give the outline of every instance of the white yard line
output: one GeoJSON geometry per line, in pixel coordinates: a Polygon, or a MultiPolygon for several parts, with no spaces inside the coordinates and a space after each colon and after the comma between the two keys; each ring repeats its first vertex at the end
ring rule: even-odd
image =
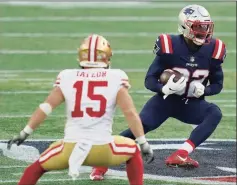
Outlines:
{"type": "Polygon", "coordinates": [[[220,105],[220,107],[227,108],[236,108],[236,105],[234,104],[223,104],[225,105],[220,105]]]}
{"type": "MultiPolygon", "coordinates": [[[[171,22],[175,22],[179,21],[177,16],[172,17],[158,16],[118,16],[109,15],[105,16],[79,16],[75,17],[65,16],[51,16],[31,17],[0,17],[0,22],[38,22],[42,21],[47,22],[45,21],[56,22],[54,21],[81,22],[99,21],[108,22],[162,22],[160,21],[164,22],[168,21],[171,22]]],[[[234,16],[216,16],[211,18],[215,21],[236,22],[236,17],[234,16]]]]}
{"type": "Polygon", "coordinates": [[[47,94],[50,92],[48,91],[31,91],[23,90],[21,91],[0,91],[0,94],[3,95],[20,94],[47,94]]]}
{"type": "MultiPolygon", "coordinates": [[[[0,78],[1,78],[5,77],[6,78],[10,78],[17,77],[19,75],[17,74],[10,74],[4,73],[0,73],[0,78]]],[[[0,79],[0,80],[1,80],[2,79],[0,79]]]]}
{"type": "MultiPolygon", "coordinates": [[[[236,99],[225,100],[215,99],[209,99],[208,101],[210,102],[221,103],[236,103],[236,99]]],[[[228,104],[225,104],[224,105],[228,106],[226,105],[228,104]]],[[[222,105],[220,106],[223,106],[223,104],[222,105]]],[[[229,104],[227,105],[231,105],[229,104]]]]}
{"type": "MultiPolygon", "coordinates": [[[[103,8],[101,9],[109,8],[113,8],[118,9],[116,8],[133,9],[163,9],[178,9],[182,8],[187,5],[187,3],[179,2],[169,2],[167,1],[166,3],[163,1],[155,3],[149,2],[131,2],[133,1],[125,2],[98,2],[100,1],[94,2],[56,2],[58,3],[50,2],[43,2],[35,1],[37,2],[31,1],[14,1],[0,2],[0,4],[6,5],[17,6],[38,6],[51,9],[61,9],[88,8],[94,8],[98,9],[103,8]]],[[[224,7],[229,6],[233,6],[233,3],[229,2],[222,3],[224,2],[219,1],[217,4],[217,0],[214,0],[215,4],[215,6],[220,7],[218,6],[224,7]]],[[[203,0],[199,0],[206,6],[213,6],[213,2],[212,4],[210,0],[207,2],[203,0]]]]}
{"type": "MultiPolygon", "coordinates": [[[[25,114],[19,115],[8,115],[0,114],[0,118],[28,118],[32,116],[30,115],[26,115],[28,114],[23,115],[25,114]]],[[[56,118],[66,118],[65,115],[51,115],[47,117],[51,118],[49,117],[56,118]]]]}
{"type": "MultiPolygon", "coordinates": [[[[0,118],[28,118],[32,116],[29,114],[20,114],[16,115],[10,114],[0,114],[0,118]]],[[[50,115],[47,117],[51,118],[49,117],[56,118],[65,118],[67,117],[63,114],[61,115],[50,115]]],[[[125,117],[122,115],[115,115],[115,117],[125,117]]]]}
{"type": "Polygon", "coordinates": [[[227,88],[226,90],[222,90],[221,93],[236,93],[236,90],[234,89],[230,89],[228,90],[227,88]]]}
{"type": "Polygon", "coordinates": [[[19,165],[20,166],[15,165],[11,166],[13,165],[0,165],[0,169],[4,169],[17,168],[24,168],[27,166],[19,165]]]}
{"type": "MultiPolygon", "coordinates": [[[[20,33],[16,32],[14,33],[0,33],[0,36],[5,37],[12,37],[31,38],[52,37],[64,37],[71,38],[85,37],[91,34],[92,33],[20,33]]],[[[128,38],[141,37],[149,37],[154,38],[163,33],[147,32],[133,32],[135,33],[129,32],[100,32],[102,33],[97,33],[106,37],[125,38],[130,37],[128,38]]],[[[213,35],[215,36],[222,37],[236,37],[236,33],[234,32],[217,32],[213,35]]],[[[167,34],[177,34],[177,32],[171,32],[167,34]]]]}
{"type": "MultiPolygon", "coordinates": [[[[77,53],[77,51],[75,50],[17,50],[1,49],[0,52],[0,54],[5,55],[11,55],[15,54],[15,55],[19,54],[30,55],[37,55],[54,54],[71,54],[76,55],[77,53]]],[[[139,54],[137,55],[144,54],[148,54],[152,55],[153,54],[152,50],[148,49],[150,50],[143,49],[137,50],[138,49],[134,49],[130,50],[115,50],[114,53],[117,54],[122,54],[122,55],[126,54],[130,55],[139,54]]],[[[227,53],[230,54],[236,54],[236,50],[227,50],[227,53]]]]}
{"type": "MultiPolygon", "coordinates": [[[[73,181],[72,178],[62,178],[64,179],[59,178],[55,178],[53,179],[42,179],[38,181],[41,182],[60,182],[69,181],[73,181]]],[[[17,183],[20,181],[18,180],[0,180],[0,184],[9,183],[17,183]]],[[[76,180],[75,181],[85,180],[87,180],[90,178],[86,177],[80,177],[76,180]]]]}
{"type": "MultiPolygon", "coordinates": [[[[12,81],[25,82],[51,82],[49,81],[53,82],[56,80],[52,78],[14,78],[6,77],[8,78],[0,79],[0,82],[12,81]]],[[[0,76],[1,78],[1,73],[0,76]]]]}

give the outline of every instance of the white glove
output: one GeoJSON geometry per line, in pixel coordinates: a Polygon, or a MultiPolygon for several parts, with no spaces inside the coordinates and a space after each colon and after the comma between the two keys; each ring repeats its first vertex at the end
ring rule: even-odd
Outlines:
{"type": "Polygon", "coordinates": [[[141,136],[137,138],[136,141],[139,144],[142,156],[143,159],[146,164],[147,164],[151,163],[154,159],[154,154],[152,149],[146,139],[145,136],[141,136]]]}
{"type": "Polygon", "coordinates": [[[23,131],[22,130],[18,136],[14,136],[13,138],[9,140],[7,145],[7,149],[10,150],[12,146],[12,144],[17,144],[17,146],[21,145],[27,138],[29,135],[30,134],[28,134],[23,131]]]}
{"type": "Polygon", "coordinates": [[[198,98],[204,94],[205,87],[202,83],[198,82],[197,81],[194,85],[194,90],[193,95],[197,98],[198,98]]]}
{"type": "Polygon", "coordinates": [[[173,81],[173,80],[175,77],[174,73],[169,79],[167,83],[165,83],[167,84],[163,86],[162,91],[165,94],[164,99],[168,96],[168,95],[173,94],[179,91],[182,91],[186,86],[186,84],[187,80],[183,77],[182,77],[176,82],[173,81]]]}
{"type": "Polygon", "coordinates": [[[151,163],[154,159],[154,155],[153,151],[150,146],[148,142],[142,144],[140,144],[140,147],[143,159],[146,164],[147,164],[151,163]]]}

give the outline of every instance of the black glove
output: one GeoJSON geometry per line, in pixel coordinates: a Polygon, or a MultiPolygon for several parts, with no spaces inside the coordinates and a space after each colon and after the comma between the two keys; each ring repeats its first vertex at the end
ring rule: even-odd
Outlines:
{"type": "Polygon", "coordinates": [[[28,134],[23,131],[22,130],[18,136],[14,136],[11,140],[8,141],[7,148],[9,151],[11,148],[12,144],[17,144],[17,146],[21,145],[29,135],[30,134],[28,134]]]}
{"type": "Polygon", "coordinates": [[[153,151],[150,146],[148,142],[146,142],[142,144],[139,144],[141,151],[144,162],[147,164],[151,163],[154,159],[154,156],[153,151]]]}

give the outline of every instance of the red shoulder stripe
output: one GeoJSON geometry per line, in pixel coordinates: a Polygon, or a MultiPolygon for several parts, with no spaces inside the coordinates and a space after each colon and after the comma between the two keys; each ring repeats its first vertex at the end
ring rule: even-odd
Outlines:
{"type": "Polygon", "coordinates": [[[214,51],[212,57],[216,59],[222,59],[225,53],[225,45],[221,40],[217,39],[216,40],[214,51]]]}
{"type": "Polygon", "coordinates": [[[166,53],[165,46],[164,37],[163,33],[161,36],[160,34],[161,45],[162,53],[166,53]]]}
{"type": "Polygon", "coordinates": [[[172,41],[170,35],[164,34],[163,34],[160,36],[161,40],[161,44],[162,52],[165,53],[173,53],[172,45],[172,41]]]}
{"type": "Polygon", "coordinates": [[[168,43],[169,49],[169,53],[173,53],[172,42],[170,35],[167,35],[168,43]]]}
{"type": "Polygon", "coordinates": [[[225,44],[223,42],[223,45],[219,59],[222,60],[225,54],[225,44]]]}

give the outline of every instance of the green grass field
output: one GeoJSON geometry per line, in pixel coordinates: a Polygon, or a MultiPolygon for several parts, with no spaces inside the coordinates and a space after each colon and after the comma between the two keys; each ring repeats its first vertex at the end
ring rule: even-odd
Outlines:
{"type": "MultiPolygon", "coordinates": [[[[163,8],[142,7],[124,8],[84,8],[54,9],[41,7],[0,5],[0,121],[0,139],[5,140],[18,133],[25,125],[30,115],[48,94],[59,71],[68,68],[78,68],[76,50],[83,38],[91,33],[103,34],[109,40],[114,51],[112,62],[112,67],[126,70],[132,85],[131,93],[139,112],[144,104],[152,95],[144,86],[144,77],[147,69],[154,57],[152,53],[154,43],[159,33],[168,32],[176,32],[177,28],[176,19],[182,5],[175,3],[177,7],[170,8],[167,6],[163,8]],[[71,19],[77,17],[77,21],[71,19]],[[61,18],[56,20],[53,18],[61,18]]],[[[224,89],[222,93],[207,99],[219,105],[224,115],[221,123],[211,138],[222,139],[235,139],[236,131],[236,37],[236,3],[215,3],[215,7],[210,3],[199,3],[207,7],[215,22],[215,35],[224,41],[227,47],[228,54],[223,66],[225,73],[224,89]]],[[[31,137],[31,139],[57,139],[63,137],[64,122],[62,118],[64,114],[64,107],[60,106],[31,137]]],[[[148,134],[147,138],[187,138],[193,128],[189,125],[183,124],[174,119],[169,119],[158,129],[148,134]]],[[[27,162],[19,161],[4,157],[0,154],[0,184],[16,184],[27,162]]],[[[46,175],[40,184],[66,184],[70,185],[77,184],[89,185],[91,183],[88,179],[87,173],[82,175],[81,180],[74,182],[69,179],[65,170],[63,173],[46,175]]],[[[114,134],[117,134],[128,127],[119,109],[115,115],[114,134]]],[[[101,182],[96,182],[95,185],[118,184],[128,184],[125,180],[108,180],[101,182]]],[[[168,184],[164,181],[153,181],[148,178],[145,184],[168,184]]]]}

